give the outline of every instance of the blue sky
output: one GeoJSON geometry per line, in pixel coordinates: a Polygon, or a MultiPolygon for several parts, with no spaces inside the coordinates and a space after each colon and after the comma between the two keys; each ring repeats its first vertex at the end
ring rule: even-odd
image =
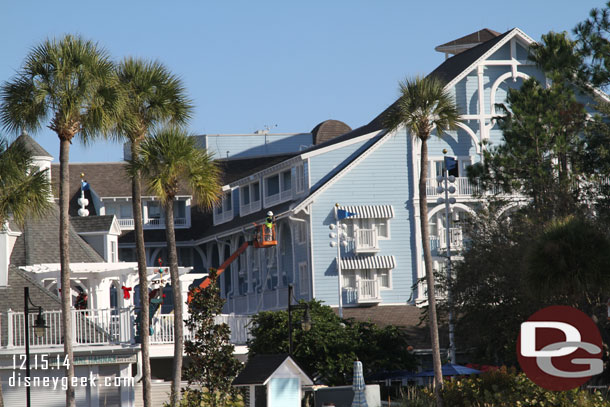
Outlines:
{"type": "MultiPolygon", "coordinates": [[[[397,98],[397,82],[407,76],[430,73],[444,58],[434,47],[482,28],[489,28],[502,32],[517,26],[537,41],[547,31],[569,31],[595,7],[603,7],[604,1],[575,0],[536,1],[514,0],[510,2],[490,1],[333,0],[284,1],[190,1],[124,0],[86,1],[78,0],[3,2],[0,30],[0,82],[10,79],[19,68],[29,49],[48,37],[59,37],[67,33],[77,33],[98,42],[118,60],[128,55],[159,60],[182,78],[196,107],[189,131],[197,134],[246,133],[276,125],[271,132],[307,132],[320,122],[330,118],[340,120],[355,128],[367,123],[397,98]]],[[[122,146],[106,141],[99,141],[85,148],[76,141],[72,146],[70,158],[72,162],[118,161],[122,159],[122,146]]],[[[57,159],[59,143],[56,135],[49,130],[43,130],[32,136],[57,159]]]]}

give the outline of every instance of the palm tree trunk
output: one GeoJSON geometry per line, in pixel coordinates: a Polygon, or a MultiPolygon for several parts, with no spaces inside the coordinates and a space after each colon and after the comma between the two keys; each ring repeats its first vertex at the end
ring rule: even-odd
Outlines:
{"type": "Polygon", "coordinates": [[[430,246],[426,187],[426,183],[428,168],[427,138],[421,137],[421,169],[419,181],[419,194],[420,216],[422,239],[427,287],[429,325],[432,344],[432,350],[434,373],[434,390],[437,402],[437,407],[442,407],[441,389],[443,384],[443,379],[441,365],[438,327],[435,294],[435,281],[433,272],[431,250],[430,246]]]}
{"type": "Polygon", "coordinates": [[[72,384],[72,379],[74,375],[71,320],[71,299],[70,276],[69,240],[69,154],[70,142],[68,138],[60,138],[60,227],[59,238],[60,246],[61,284],[62,334],[64,341],[64,352],[68,359],[68,365],[66,368],[67,385],[66,394],[66,407],[75,407],[75,393],[72,384]]]}
{"type": "Polygon", "coordinates": [[[174,207],[173,197],[169,196],[164,206],[165,210],[166,236],[173,298],[174,312],[174,348],[173,371],[171,394],[171,406],[176,407],[179,405],[181,384],[182,362],[184,342],[183,327],[183,310],[176,249],[173,206],[174,207]]]}
{"type": "MultiPolygon", "coordinates": [[[[142,394],[144,407],[152,407],[151,382],[150,344],[149,298],[148,287],[145,248],[143,232],[143,226],[141,200],[141,180],[140,171],[138,170],[132,179],[132,204],[134,223],[136,246],[136,256],[138,264],[139,285],[140,295],[140,336],[143,368],[142,385],[143,392],[142,394]]],[[[137,157],[139,150],[139,141],[133,141],[131,145],[131,153],[132,159],[137,157]]]]}

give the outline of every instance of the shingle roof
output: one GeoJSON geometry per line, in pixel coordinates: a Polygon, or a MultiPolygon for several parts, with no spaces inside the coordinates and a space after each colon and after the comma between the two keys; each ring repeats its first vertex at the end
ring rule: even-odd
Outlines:
{"type": "Polygon", "coordinates": [[[298,155],[298,153],[262,156],[247,158],[218,159],[217,162],[223,171],[222,184],[226,185],[245,177],[298,155]]]}
{"type": "Polygon", "coordinates": [[[107,232],[111,229],[114,217],[114,215],[106,215],[102,216],[73,217],[72,217],[70,221],[72,226],[78,233],[95,232],[107,232]]]}
{"type": "Polygon", "coordinates": [[[435,47],[435,51],[454,53],[456,54],[474,46],[487,41],[501,35],[501,34],[493,30],[486,28],[472,33],[435,47]]]}
{"type": "Polygon", "coordinates": [[[249,359],[245,367],[233,381],[233,385],[237,386],[244,385],[262,385],[277,369],[289,356],[286,354],[279,354],[275,355],[256,355],[249,359]]]}
{"type": "MultiPolygon", "coordinates": [[[[41,219],[30,219],[26,220],[21,236],[17,238],[11,257],[11,264],[17,266],[21,266],[46,263],[60,263],[58,238],[59,234],[59,209],[57,205],[54,205],[46,216],[41,219]]],[[[103,258],[77,234],[76,230],[71,226],[69,232],[70,262],[79,262],[104,262],[103,258]]]]}
{"type": "Polygon", "coordinates": [[[336,120],[327,120],[320,123],[311,131],[313,138],[313,143],[314,145],[323,143],[324,142],[347,133],[352,130],[350,126],[343,122],[336,120]]]}
{"type": "Polygon", "coordinates": [[[479,45],[458,54],[446,60],[433,71],[429,75],[443,80],[448,83],[449,82],[461,73],[507,35],[513,30],[510,30],[489,40],[479,45]]]}
{"type": "Polygon", "coordinates": [[[24,130],[19,137],[14,141],[19,141],[23,142],[27,149],[31,152],[32,156],[37,156],[52,157],[50,153],[49,153],[26,132],[24,130]]]}
{"type": "MultiPolygon", "coordinates": [[[[357,321],[374,323],[380,327],[391,325],[397,326],[407,335],[410,345],[417,349],[429,349],[431,346],[429,329],[423,308],[404,304],[406,305],[394,305],[352,308],[343,308],[343,315],[345,319],[353,319],[357,321]],[[422,324],[419,323],[424,318],[422,324]]],[[[444,321],[440,321],[442,333],[440,336],[441,347],[447,346],[448,336],[444,334],[446,330],[442,322],[444,321]]],[[[338,309],[334,308],[334,312],[338,313],[338,309]]]]}

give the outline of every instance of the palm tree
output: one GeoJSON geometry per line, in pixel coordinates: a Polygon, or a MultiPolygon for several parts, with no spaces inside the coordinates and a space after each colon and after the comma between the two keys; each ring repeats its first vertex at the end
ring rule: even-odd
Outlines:
{"type": "MultiPolygon", "coordinates": [[[[0,233],[6,228],[6,223],[11,217],[20,224],[24,224],[27,216],[41,217],[51,206],[53,202],[48,199],[51,195],[51,188],[46,170],[39,170],[33,167],[32,155],[25,144],[19,139],[9,146],[6,139],[0,137],[0,233]]],[[[2,390],[0,385],[0,407],[4,406],[2,390]]]]}
{"type": "Polygon", "coordinates": [[[176,249],[174,225],[174,201],[179,189],[179,181],[187,184],[190,188],[195,201],[203,208],[210,208],[218,201],[220,194],[220,171],[212,160],[211,155],[204,150],[197,148],[194,138],[188,136],[187,132],[177,127],[168,127],[159,130],[142,142],[139,157],[132,157],[130,164],[130,173],[140,170],[143,177],[147,179],[149,191],[160,199],[165,212],[166,234],[174,308],[174,351],[171,402],[172,407],[178,406],[179,401],[184,340],[183,333],[183,302],[180,287],[176,249]]]}
{"type": "Polygon", "coordinates": [[[6,139],[0,138],[0,231],[10,216],[22,225],[28,216],[41,216],[50,208],[52,203],[49,199],[51,195],[51,189],[46,170],[39,170],[33,167],[32,155],[25,144],[19,139],[9,146],[6,139]]]}
{"type": "Polygon", "coordinates": [[[426,278],[427,284],[428,311],[431,336],[435,377],[435,392],[438,406],[442,405],[440,390],[442,386],[442,377],[435,292],[435,285],[429,236],[428,213],[426,193],[426,181],[428,170],[428,158],[427,143],[434,128],[439,136],[447,130],[456,128],[459,116],[454,102],[446,90],[443,82],[434,77],[407,79],[400,83],[400,97],[390,110],[387,117],[387,126],[390,131],[403,126],[421,143],[419,185],[419,199],[420,219],[426,278]]]}
{"type": "MultiPolygon", "coordinates": [[[[185,97],[185,90],[180,80],[174,76],[159,62],[148,62],[138,59],[126,58],[118,65],[116,70],[119,84],[126,96],[126,103],[115,131],[117,136],[130,142],[131,157],[138,157],[141,142],[151,131],[161,123],[170,122],[177,124],[185,124],[190,117],[192,109],[191,102],[185,97]]],[[[151,370],[149,354],[150,344],[148,296],[148,286],[141,203],[141,180],[140,171],[136,170],[132,175],[132,203],[136,244],[136,256],[138,264],[139,286],[141,302],[140,313],[140,334],[143,365],[143,401],[145,407],[152,406],[151,385],[151,370]]]]}
{"type": "Polygon", "coordinates": [[[66,395],[67,407],[74,407],[74,389],[71,382],[74,375],[70,310],[71,306],[70,290],[69,247],[68,235],[69,229],[69,166],[69,150],[73,137],[78,136],[83,143],[91,142],[99,133],[105,131],[115,121],[122,99],[114,86],[113,64],[106,51],[93,42],[85,40],[78,36],[67,35],[58,41],[48,39],[30,51],[16,77],[3,84],[0,90],[0,121],[5,128],[14,132],[24,129],[31,132],[37,131],[45,124],[58,135],[60,142],[60,230],[59,235],[62,297],[62,331],[65,353],[69,361],[66,373],[68,384],[66,395]]]}

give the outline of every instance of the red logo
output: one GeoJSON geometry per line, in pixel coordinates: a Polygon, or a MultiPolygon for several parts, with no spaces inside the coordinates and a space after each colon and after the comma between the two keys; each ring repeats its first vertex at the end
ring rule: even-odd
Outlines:
{"type": "Polygon", "coordinates": [[[582,312],[569,306],[551,306],[538,311],[532,315],[526,322],[522,323],[517,344],[518,360],[522,369],[529,379],[540,386],[552,391],[561,391],[573,389],[585,383],[593,376],[603,371],[603,363],[601,359],[602,341],[599,331],[592,319],[582,312]]]}

